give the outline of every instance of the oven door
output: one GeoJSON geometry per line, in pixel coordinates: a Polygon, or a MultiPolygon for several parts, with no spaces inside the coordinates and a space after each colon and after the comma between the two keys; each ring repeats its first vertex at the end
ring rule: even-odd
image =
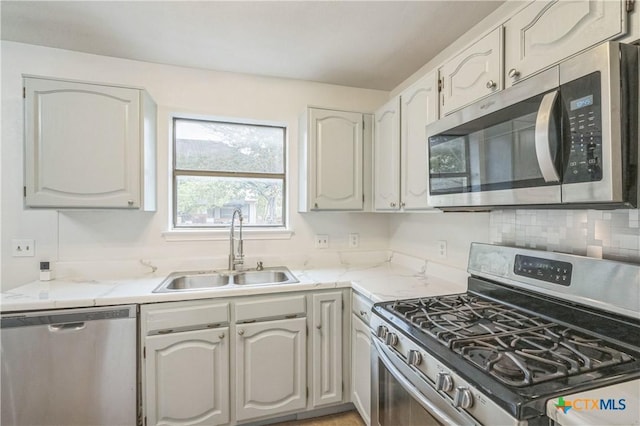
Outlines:
{"type": "Polygon", "coordinates": [[[371,423],[375,426],[454,425],[479,425],[476,421],[467,414],[456,409],[446,397],[437,392],[427,380],[409,366],[399,354],[379,341],[374,334],[372,338],[373,348],[371,353],[372,377],[371,423]]]}

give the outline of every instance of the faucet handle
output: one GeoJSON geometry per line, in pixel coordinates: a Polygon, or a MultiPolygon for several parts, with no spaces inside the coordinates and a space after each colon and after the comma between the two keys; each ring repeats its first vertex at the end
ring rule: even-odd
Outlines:
{"type": "Polygon", "coordinates": [[[256,270],[258,271],[262,271],[264,269],[262,260],[257,262],[256,270]]]}

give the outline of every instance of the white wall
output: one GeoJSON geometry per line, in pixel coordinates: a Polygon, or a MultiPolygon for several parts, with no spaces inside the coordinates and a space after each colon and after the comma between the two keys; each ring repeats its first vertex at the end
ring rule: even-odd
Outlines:
{"type": "Polygon", "coordinates": [[[390,250],[429,260],[433,262],[447,265],[466,270],[470,245],[471,242],[489,242],[489,214],[481,212],[467,213],[448,212],[444,213],[432,212],[434,213],[417,213],[390,215],[390,250]],[[442,240],[446,241],[447,253],[445,258],[439,257],[438,244],[442,240]]]}
{"type": "MultiPolygon", "coordinates": [[[[348,110],[372,112],[388,98],[388,92],[360,89],[309,82],[217,72],[133,61],[3,41],[1,47],[2,65],[2,173],[1,226],[2,238],[1,289],[6,290],[37,279],[38,275],[37,262],[41,260],[57,261],[163,259],[179,257],[225,257],[228,251],[228,243],[224,241],[167,242],[160,234],[168,228],[168,186],[169,114],[177,112],[287,123],[289,143],[289,206],[297,206],[298,178],[297,153],[298,117],[308,104],[348,110]],[[80,211],[24,210],[23,205],[23,154],[22,73],[78,80],[121,84],[146,88],[158,105],[158,210],[155,214],[133,211],[80,211]],[[32,238],[36,240],[36,256],[32,258],[11,258],[10,243],[12,238],[32,238]]],[[[312,237],[317,233],[330,234],[331,250],[346,248],[348,232],[360,233],[360,249],[386,249],[388,245],[388,218],[384,215],[345,213],[317,213],[299,214],[290,208],[290,221],[294,234],[291,239],[266,241],[250,240],[245,243],[245,253],[254,257],[263,254],[282,255],[314,252],[312,237]]]]}

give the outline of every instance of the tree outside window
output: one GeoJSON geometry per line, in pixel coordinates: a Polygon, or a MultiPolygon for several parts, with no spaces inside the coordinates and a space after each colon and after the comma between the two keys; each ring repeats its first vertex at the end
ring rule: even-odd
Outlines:
{"type": "Polygon", "coordinates": [[[174,118],[173,134],[174,148],[173,184],[174,194],[174,228],[206,227],[211,228],[229,226],[234,208],[242,209],[245,226],[266,227],[280,227],[285,225],[285,212],[284,197],[286,181],[285,176],[285,127],[180,118],[174,118]]]}

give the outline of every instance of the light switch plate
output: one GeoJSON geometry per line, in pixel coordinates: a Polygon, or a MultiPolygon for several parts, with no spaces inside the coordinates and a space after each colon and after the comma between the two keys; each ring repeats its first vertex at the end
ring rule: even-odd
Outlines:
{"type": "Polygon", "coordinates": [[[12,239],[12,257],[31,257],[35,256],[35,241],[32,239],[12,239]]]}

